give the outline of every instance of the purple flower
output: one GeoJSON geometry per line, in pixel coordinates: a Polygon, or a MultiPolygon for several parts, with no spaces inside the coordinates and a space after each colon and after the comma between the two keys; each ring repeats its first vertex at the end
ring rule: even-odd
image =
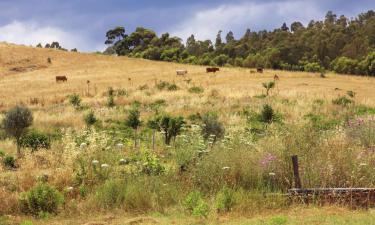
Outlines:
{"type": "Polygon", "coordinates": [[[263,159],[261,160],[260,164],[264,167],[265,167],[269,166],[272,162],[276,160],[277,158],[276,156],[271,154],[272,153],[267,153],[263,159]]]}

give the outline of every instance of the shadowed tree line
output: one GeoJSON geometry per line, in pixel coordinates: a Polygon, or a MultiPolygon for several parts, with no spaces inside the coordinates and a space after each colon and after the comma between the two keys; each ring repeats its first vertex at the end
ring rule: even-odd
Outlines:
{"type": "Polygon", "coordinates": [[[117,27],[107,32],[105,44],[109,45],[105,53],[123,55],[148,59],[201,65],[251,67],[259,67],[297,71],[320,72],[330,70],[340,73],[368,75],[375,76],[375,12],[371,10],[358,16],[353,19],[349,19],[343,15],[339,16],[330,11],[326,15],[324,21],[310,21],[306,28],[301,22],[294,22],[289,26],[285,23],[278,29],[271,31],[262,30],[257,32],[247,29],[245,33],[240,39],[236,39],[231,31],[226,34],[224,40],[222,31],[218,32],[214,43],[210,40],[199,41],[195,39],[194,35],[190,36],[184,45],[181,38],[171,37],[168,33],[162,34],[159,38],[154,31],[139,26],[132,34],[126,34],[125,27],[117,27]]]}

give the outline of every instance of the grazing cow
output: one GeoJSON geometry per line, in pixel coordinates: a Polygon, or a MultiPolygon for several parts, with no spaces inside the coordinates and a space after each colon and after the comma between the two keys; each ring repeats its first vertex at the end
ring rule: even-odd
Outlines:
{"type": "Polygon", "coordinates": [[[259,73],[263,73],[264,69],[260,67],[258,68],[257,69],[258,74],[259,73]]]}
{"type": "Polygon", "coordinates": [[[206,72],[209,73],[215,73],[219,71],[220,71],[220,69],[216,67],[208,67],[210,68],[206,68],[206,72]]]}
{"type": "Polygon", "coordinates": [[[275,73],[274,80],[274,81],[278,81],[279,80],[279,76],[276,74],[275,73]]]}
{"type": "Polygon", "coordinates": [[[185,75],[189,72],[187,70],[176,70],[177,75],[185,75]]]}
{"type": "Polygon", "coordinates": [[[66,76],[56,76],[56,81],[57,83],[62,82],[67,82],[68,80],[66,76]]]}

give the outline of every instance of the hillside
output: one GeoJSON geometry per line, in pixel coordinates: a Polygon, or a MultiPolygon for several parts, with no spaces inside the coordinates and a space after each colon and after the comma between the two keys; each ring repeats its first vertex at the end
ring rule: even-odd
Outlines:
{"type": "Polygon", "coordinates": [[[38,224],[125,224],[145,224],[158,222],[162,224],[312,224],[351,224],[350,217],[364,225],[374,217],[374,211],[350,212],[344,198],[339,206],[321,208],[319,200],[311,207],[302,206],[297,198],[292,204],[285,194],[294,185],[290,156],[299,155],[303,187],[374,187],[375,111],[375,78],[328,73],[324,79],[317,73],[294,72],[267,70],[260,74],[252,69],[222,67],[217,74],[207,74],[205,67],[131,58],[68,52],[0,43],[0,122],[5,118],[11,121],[11,108],[18,105],[27,106],[33,116],[33,123],[21,138],[21,154],[17,154],[14,138],[5,135],[7,129],[0,129],[0,225],[5,217],[17,225],[28,218],[38,224]],[[46,210],[34,205],[31,190],[49,189],[58,194],[45,198],[57,203],[46,210]],[[266,96],[265,83],[273,81],[276,74],[279,78],[266,96]],[[67,76],[68,82],[55,83],[55,76],[67,76]],[[186,76],[176,76],[177,69],[189,70],[186,76]],[[23,192],[29,192],[25,201],[23,192]]]}
{"type": "MultiPolygon", "coordinates": [[[[206,74],[204,67],[152,61],[122,57],[116,57],[88,54],[66,52],[50,49],[33,48],[1,43],[0,48],[0,110],[4,111],[8,108],[17,104],[34,105],[34,109],[39,109],[43,106],[47,106],[47,110],[54,106],[66,102],[67,96],[74,93],[80,94],[88,104],[98,107],[105,104],[104,94],[110,86],[115,89],[124,88],[134,92],[130,98],[118,98],[119,104],[125,104],[133,100],[147,103],[162,98],[169,102],[175,102],[167,111],[186,114],[196,111],[204,111],[208,108],[203,104],[209,100],[213,90],[221,97],[224,104],[219,110],[224,111],[231,107],[229,103],[239,101],[240,105],[245,105],[249,97],[263,93],[262,83],[273,79],[274,74],[278,74],[280,78],[275,91],[281,97],[292,97],[305,96],[309,98],[319,98],[330,99],[344,94],[349,90],[356,91],[358,102],[375,105],[375,92],[372,91],[375,80],[367,77],[346,76],[331,74],[325,79],[320,78],[318,74],[266,70],[264,74],[250,73],[250,69],[236,68],[224,68],[216,75],[206,74]],[[175,92],[152,93],[152,95],[146,95],[137,90],[141,85],[148,85],[149,89],[157,82],[162,80],[177,84],[181,89],[175,92]],[[189,85],[201,86],[206,90],[200,97],[191,102],[186,102],[183,97],[188,94],[186,90],[189,85]],[[65,75],[69,78],[67,83],[55,83],[55,77],[59,75],[65,75]],[[189,73],[186,77],[178,77],[175,73],[175,69],[187,69],[189,73]],[[89,95],[87,97],[87,80],[90,80],[89,95]],[[52,64],[47,64],[47,58],[51,58],[52,64]],[[190,85],[186,82],[191,79],[190,85]]],[[[66,117],[75,115],[67,115],[59,118],[63,121],[68,121],[66,117]]],[[[48,115],[40,115],[45,119],[52,115],[48,113],[48,115]]]]}

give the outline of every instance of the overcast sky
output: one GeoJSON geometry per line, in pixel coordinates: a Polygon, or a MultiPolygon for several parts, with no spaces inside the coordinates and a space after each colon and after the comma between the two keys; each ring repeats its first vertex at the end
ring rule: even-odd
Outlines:
{"type": "Polygon", "coordinates": [[[168,32],[183,38],[193,34],[199,39],[213,39],[216,35],[217,31],[221,29],[225,33],[232,29],[236,37],[241,37],[247,28],[256,31],[262,29],[272,30],[281,26],[283,22],[289,24],[297,20],[306,24],[311,20],[322,20],[327,11],[331,10],[338,15],[344,14],[348,17],[355,17],[360,13],[375,9],[375,0],[225,0],[104,0],[0,0],[0,40],[19,44],[34,45],[40,42],[44,44],[48,42],[59,41],[62,46],[68,48],[76,47],[82,51],[104,50],[105,32],[110,28],[121,25],[125,27],[127,32],[132,32],[138,25],[155,30],[158,34],[168,32]]]}

